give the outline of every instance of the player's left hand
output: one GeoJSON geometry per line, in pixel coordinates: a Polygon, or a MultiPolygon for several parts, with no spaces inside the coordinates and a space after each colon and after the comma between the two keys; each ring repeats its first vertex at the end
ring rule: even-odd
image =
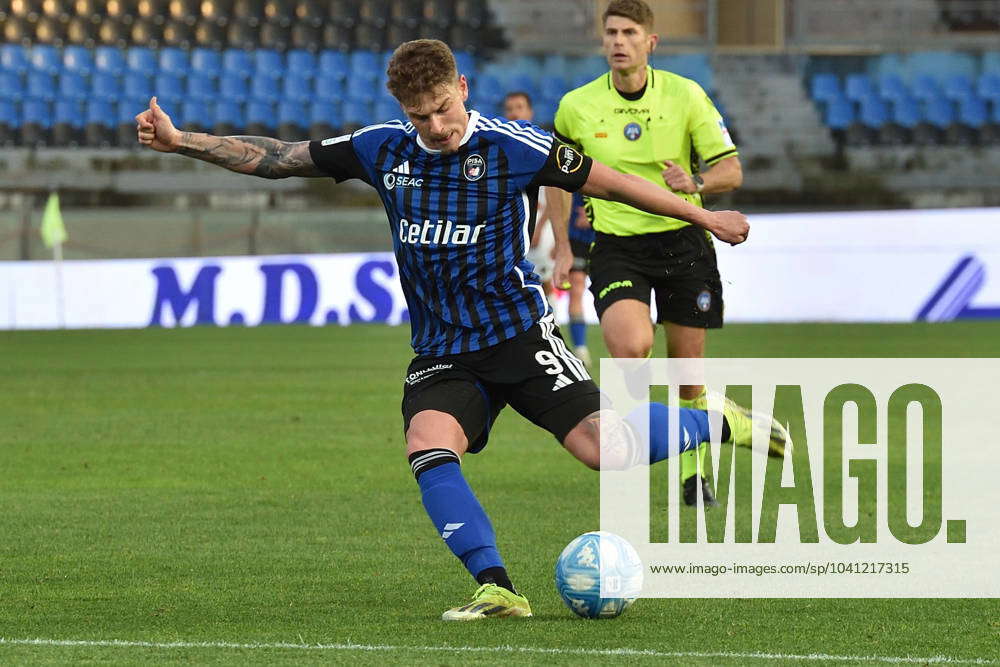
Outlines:
{"type": "Polygon", "coordinates": [[[665,168],[662,172],[662,176],[666,184],[675,191],[691,194],[697,192],[697,187],[692,178],[684,169],[671,161],[668,160],[664,162],[665,168]]]}
{"type": "Polygon", "coordinates": [[[552,278],[552,282],[555,287],[564,290],[569,289],[570,285],[569,275],[573,262],[573,254],[568,241],[555,246],[552,251],[552,256],[554,263],[552,278]]]}

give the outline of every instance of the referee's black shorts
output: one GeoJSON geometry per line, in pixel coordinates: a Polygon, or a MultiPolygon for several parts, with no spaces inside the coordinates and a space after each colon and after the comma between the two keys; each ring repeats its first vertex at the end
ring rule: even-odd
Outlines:
{"type": "Polygon", "coordinates": [[[566,346],[552,318],[549,314],[525,332],[491,347],[469,353],[432,357],[416,357],[409,366],[405,380],[402,407],[405,431],[416,414],[428,409],[453,415],[463,429],[468,440],[470,453],[480,452],[487,443],[490,429],[503,407],[508,404],[533,423],[549,431],[561,442],[571,430],[585,418],[600,409],[600,393],[584,365],[566,346]]]}
{"type": "Polygon", "coordinates": [[[633,236],[618,236],[597,232],[590,256],[590,287],[598,316],[602,317],[609,306],[622,299],[636,299],[650,305],[650,292],[655,294],[657,321],[702,328],[720,328],[723,323],[723,295],[714,246],[707,232],[695,226],[688,225],[676,230],[633,236]]]}

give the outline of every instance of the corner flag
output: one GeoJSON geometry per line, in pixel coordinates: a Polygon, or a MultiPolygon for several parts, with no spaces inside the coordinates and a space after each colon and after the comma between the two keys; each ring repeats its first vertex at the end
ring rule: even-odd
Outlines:
{"type": "Polygon", "coordinates": [[[61,214],[58,193],[52,192],[49,197],[45,207],[42,219],[40,231],[43,242],[49,248],[64,243],[68,238],[61,214]]]}

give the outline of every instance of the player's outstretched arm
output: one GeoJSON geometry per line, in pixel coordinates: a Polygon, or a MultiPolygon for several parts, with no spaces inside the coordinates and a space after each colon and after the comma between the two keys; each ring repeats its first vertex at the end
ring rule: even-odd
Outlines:
{"type": "Polygon", "coordinates": [[[637,176],[621,173],[595,160],[586,183],[580,191],[583,195],[624,203],[653,214],[681,219],[706,229],[720,240],[735,245],[745,241],[749,233],[749,225],[745,216],[737,211],[709,211],[684,200],[665,189],[637,176]]]}
{"type": "Polygon", "coordinates": [[[158,105],[154,96],[150,101],[149,108],[136,115],[139,143],[161,152],[174,152],[218,165],[235,172],[273,179],[295,176],[325,176],[312,161],[309,149],[309,142],[286,142],[267,137],[239,136],[220,137],[207,134],[181,131],[175,128],[170,118],[158,105]]]}

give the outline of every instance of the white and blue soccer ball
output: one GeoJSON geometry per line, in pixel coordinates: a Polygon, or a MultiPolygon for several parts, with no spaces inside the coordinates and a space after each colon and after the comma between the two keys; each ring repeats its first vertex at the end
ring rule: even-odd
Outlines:
{"type": "Polygon", "coordinates": [[[587,618],[613,618],[619,616],[640,594],[643,581],[643,566],[636,550],[624,539],[614,534],[601,531],[593,531],[581,535],[568,544],[558,558],[555,569],[555,581],[557,590],[567,607],[579,616],[587,618]],[[604,584],[606,597],[601,596],[602,577],[604,584]]]}

